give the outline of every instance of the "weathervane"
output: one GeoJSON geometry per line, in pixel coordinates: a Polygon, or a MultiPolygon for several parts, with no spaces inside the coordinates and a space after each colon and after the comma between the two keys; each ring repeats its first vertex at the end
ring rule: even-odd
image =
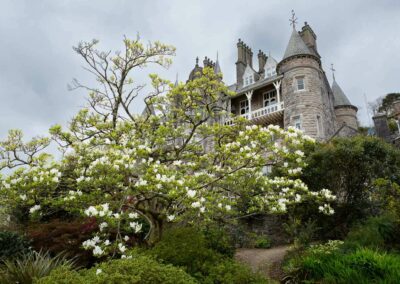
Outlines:
{"type": "Polygon", "coordinates": [[[330,69],[332,72],[333,79],[335,82],[335,76],[334,72],[336,71],[333,66],[333,63],[331,63],[331,68],[330,69]]]}
{"type": "Polygon", "coordinates": [[[295,14],[294,10],[290,11],[292,12],[292,18],[290,19],[289,20],[291,24],[289,25],[292,25],[294,30],[295,28],[295,24],[296,24],[298,19],[295,14]]]}

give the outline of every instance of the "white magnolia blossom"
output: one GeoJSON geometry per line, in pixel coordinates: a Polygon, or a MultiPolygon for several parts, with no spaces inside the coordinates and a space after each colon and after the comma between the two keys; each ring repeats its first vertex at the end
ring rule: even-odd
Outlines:
{"type": "Polygon", "coordinates": [[[319,208],[318,208],[320,212],[328,215],[333,215],[334,213],[334,209],[332,208],[331,207],[329,204],[324,204],[323,206],[319,206],[319,208]]]}
{"type": "Polygon", "coordinates": [[[93,255],[96,256],[100,256],[104,254],[104,250],[99,246],[96,245],[93,250],[93,255]]]}
{"type": "Polygon", "coordinates": [[[139,233],[140,232],[142,228],[142,224],[137,222],[130,222],[129,226],[133,229],[135,233],[139,233]]]}
{"type": "Polygon", "coordinates": [[[100,275],[98,274],[102,273],[102,269],[97,269],[96,271],[96,275],[100,275]]]}
{"type": "Polygon", "coordinates": [[[32,214],[37,211],[41,209],[41,206],[39,205],[34,205],[34,206],[30,208],[29,212],[32,214]]]}

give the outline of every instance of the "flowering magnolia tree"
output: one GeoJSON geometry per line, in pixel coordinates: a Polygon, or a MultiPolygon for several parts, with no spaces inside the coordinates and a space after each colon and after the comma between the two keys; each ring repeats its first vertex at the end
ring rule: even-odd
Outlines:
{"type": "Polygon", "coordinates": [[[136,115],[132,110],[138,95],[144,86],[135,85],[131,76],[137,70],[151,63],[167,67],[170,63],[170,58],[174,53],[174,48],[160,43],[150,44],[146,47],[138,40],[124,39],[124,51],[113,55],[109,52],[101,52],[95,49],[97,42],[81,43],[75,50],[87,64],[87,68],[96,78],[99,83],[99,88],[86,87],[75,80],[72,88],[84,88],[89,90],[89,105],[75,116],[66,130],[57,125],[51,128],[49,138],[36,138],[25,144],[20,131],[10,131],[8,139],[0,143],[1,168],[20,167],[11,174],[3,176],[0,183],[3,206],[26,208],[33,217],[42,218],[61,210],[96,220],[98,229],[94,236],[83,243],[84,247],[93,251],[95,256],[111,255],[124,257],[132,238],[139,235],[151,244],[159,240],[165,222],[177,222],[181,220],[211,220],[216,218],[229,219],[239,215],[263,212],[276,213],[285,212],[288,205],[301,202],[311,198],[320,202],[320,211],[327,214],[334,213],[328,203],[335,198],[327,189],[311,193],[307,187],[298,177],[305,165],[302,150],[305,144],[315,142],[297,129],[282,130],[277,126],[249,126],[244,119],[238,118],[229,126],[222,124],[220,119],[228,114],[224,109],[223,98],[231,95],[221,80],[221,74],[214,74],[212,69],[205,68],[198,78],[192,81],[175,85],[152,74],[150,78],[154,91],[145,98],[146,110],[142,115],[136,115]],[[59,144],[63,158],[57,161],[42,151],[50,142],[50,138],[59,144]],[[284,174],[273,178],[262,174],[262,168],[269,165],[280,165],[284,174]],[[236,205],[244,197],[251,202],[246,212],[239,212],[236,205]]]}

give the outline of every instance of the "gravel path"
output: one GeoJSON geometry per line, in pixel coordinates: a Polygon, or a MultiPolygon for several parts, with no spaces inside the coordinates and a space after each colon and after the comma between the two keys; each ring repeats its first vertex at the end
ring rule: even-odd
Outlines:
{"type": "Polygon", "coordinates": [[[247,264],[251,267],[253,271],[262,273],[264,275],[276,280],[280,280],[283,276],[281,269],[281,264],[290,246],[279,246],[274,248],[266,249],[245,249],[247,248],[238,249],[235,256],[237,260],[247,264]]]}

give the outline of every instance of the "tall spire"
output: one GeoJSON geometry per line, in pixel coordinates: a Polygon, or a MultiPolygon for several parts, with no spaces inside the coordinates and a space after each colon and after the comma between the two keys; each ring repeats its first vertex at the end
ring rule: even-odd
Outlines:
{"type": "Polygon", "coordinates": [[[176,78],[174,86],[177,87],[179,84],[178,77],[178,73],[176,73],[176,78]]]}
{"type": "Polygon", "coordinates": [[[216,63],[215,61],[214,73],[217,74],[221,73],[221,69],[219,63],[219,59],[218,52],[217,50],[216,63]]]}

